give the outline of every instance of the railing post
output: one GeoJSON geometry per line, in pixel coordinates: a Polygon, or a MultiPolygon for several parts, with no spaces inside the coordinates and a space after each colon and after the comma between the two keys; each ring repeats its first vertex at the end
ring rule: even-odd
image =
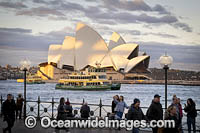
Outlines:
{"type": "Polygon", "coordinates": [[[37,119],[40,120],[40,96],[38,96],[38,102],[37,100],[38,104],[38,114],[37,119]]]}
{"type": "Polygon", "coordinates": [[[3,99],[1,94],[1,96],[0,102],[1,106],[0,117],[2,116],[2,111],[3,99]]]}
{"type": "Polygon", "coordinates": [[[54,98],[52,98],[52,119],[54,119],[54,98]]]}
{"type": "Polygon", "coordinates": [[[103,116],[102,115],[102,100],[100,98],[99,110],[99,117],[103,116]]]}

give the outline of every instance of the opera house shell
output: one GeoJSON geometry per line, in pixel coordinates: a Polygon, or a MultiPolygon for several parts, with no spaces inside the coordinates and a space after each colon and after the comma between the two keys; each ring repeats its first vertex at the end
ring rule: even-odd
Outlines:
{"type": "Polygon", "coordinates": [[[53,44],[49,46],[48,57],[48,64],[52,63],[56,63],[58,68],[62,68],[64,64],[66,65],[74,67],[74,69],[79,70],[83,69],[85,66],[89,65],[95,67],[99,67],[103,68],[108,67],[113,67],[116,72],[122,69],[125,73],[129,73],[138,70],[146,70],[149,64],[150,56],[145,54],[139,55],[139,45],[134,43],[126,43],[120,35],[115,32],[112,35],[108,44],[104,40],[97,32],[90,27],[82,23],[78,23],[76,27],[76,32],[75,37],[67,36],[64,39],[63,44],[53,44]]]}

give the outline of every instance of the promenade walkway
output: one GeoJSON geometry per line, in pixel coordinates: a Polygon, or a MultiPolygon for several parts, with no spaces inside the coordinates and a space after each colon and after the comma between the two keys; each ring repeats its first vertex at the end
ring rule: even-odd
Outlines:
{"type": "MultiPolygon", "coordinates": [[[[12,128],[13,133],[55,133],[55,129],[51,128],[47,128],[47,129],[41,127],[40,123],[38,122],[37,126],[36,127],[32,129],[27,129],[29,128],[25,127],[23,120],[16,120],[13,129],[12,128]]],[[[131,133],[131,131],[127,131],[124,129],[120,130],[112,129],[95,129],[89,128],[91,129],[70,129],[69,132],[72,133],[131,133]]],[[[0,118],[0,133],[2,133],[2,128],[7,126],[6,122],[3,122],[3,120],[4,119],[0,118]]],[[[152,133],[149,131],[142,131],[139,133],[152,133]]],[[[66,133],[66,131],[64,130],[60,130],[60,133],[66,133]]]]}

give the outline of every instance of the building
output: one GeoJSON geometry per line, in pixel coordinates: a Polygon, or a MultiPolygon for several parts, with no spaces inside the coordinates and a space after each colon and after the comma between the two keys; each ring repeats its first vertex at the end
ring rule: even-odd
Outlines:
{"type": "Polygon", "coordinates": [[[48,62],[39,64],[38,75],[45,79],[58,79],[64,77],[75,70],[78,71],[82,70],[87,67],[101,68],[105,68],[108,75],[110,74],[109,79],[118,79],[120,80],[124,78],[124,74],[128,73],[141,72],[147,72],[148,64],[149,66],[150,56],[145,54],[139,55],[139,45],[135,43],[129,43],[127,44],[124,40],[118,33],[114,32],[113,33],[108,44],[104,40],[97,32],[90,27],[82,23],[78,23],[76,27],[76,32],[75,37],[66,36],[62,44],[53,44],[49,46],[48,57],[48,62]]]}

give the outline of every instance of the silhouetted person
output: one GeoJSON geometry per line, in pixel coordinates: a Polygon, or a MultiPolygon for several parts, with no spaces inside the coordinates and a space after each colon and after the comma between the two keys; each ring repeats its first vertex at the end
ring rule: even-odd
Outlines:
{"type": "Polygon", "coordinates": [[[196,131],[196,124],[195,126],[197,114],[196,107],[196,105],[194,101],[190,98],[187,100],[187,106],[186,104],[184,110],[187,114],[187,121],[188,129],[188,133],[191,133],[191,124],[193,127],[193,132],[195,133],[196,131]]]}
{"type": "MultiPolygon", "coordinates": [[[[135,97],[134,102],[130,107],[128,113],[128,118],[126,119],[130,120],[134,120],[133,121],[137,120],[142,121],[140,120],[145,120],[146,119],[141,108],[140,107],[140,100],[136,98],[135,97]]],[[[137,128],[133,127],[132,133],[139,133],[139,128],[137,128]]]]}
{"type": "MultiPolygon", "coordinates": [[[[173,120],[175,123],[175,127],[165,127],[164,129],[164,133],[179,133],[178,126],[179,128],[179,123],[177,117],[177,113],[176,106],[172,105],[170,105],[166,111],[165,114],[165,118],[163,119],[168,120],[173,120]]],[[[169,126],[168,124],[167,126],[169,126]]]]}
{"type": "MultiPolygon", "coordinates": [[[[147,111],[147,114],[146,115],[148,119],[148,120],[152,121],[150,120],[163,120],[163,114],[162,105],[160,103],[160,99],[161,95],[160,97],[157,93],[155,96],[154,94],[154,99],[153,99],[151,104],[147,111]]],[[[154,127],[156,128],[152,128],[153,133],[157,133],[158,129],[158,127],[154,127]]]]}
{"type": "Polygon", "coordinates": [[[115,110],[116,105],[115,100],[115,98],[118,102],[119,101],[119,97],[120,96],[117,95],[113,96],[112,106],[111,110],[112,108],[112,113],[115,114],[116,113],[115,110]]]}
{"type": "Polygon", "coordinates": [[[71,105],[70,106],[70,102],[68,98],[67,97],[67,101],[65,103],[65,108],[67,117],[73,117],[73,112],[72,114],[73,109],[71,105]]]}
{"type": "Polygon", "coordinates": [[[21,94],[18,94],[18,95],[16,103],[16,120],[19,115],[19,119],[21,119],[22,112],[23,104],[24,99],[23,99],[21,94]]]}
{"type": "Polygon", "coordinates": [[[65,120],[66,115],[65,104],[65,100],[63,96],[61,99],[60,97],[60,101],[57,111],[58,111],[57,116],[57,120],[65,120]]]}
{"type": "Polygon", "coordinates": [[[88,119],[90,111],[90,107],[88,105],[86,101],[82,106],[80,110],[81,116],[81,118],[87,118],[88,119]]]}
{"type": "Polygon", "coordinates": [[[182,133],[183,133],[182,124],[183,113],[182,108],[181,102],[180,98],[177,98],[177,101],[179,109],[179,116],[180,114],[179,119],[180,117],[179,121],[180,127],[179,125],[180,131],[182,133]]]}
{"type": "Polygon", "coordinates": [[[7,130],[9,133],[11,133],[11,128],[14,126],[15,118],[16,105],[14,100],[12,99],[12,95],[10,94],[7,95],[7,99],[4,103],[3,101],[2,110],[4,118],[4,121],[6,121],[8,126],[6,127],[8,128],[3,128],[3,133],[6,133],[7,130]]]}

